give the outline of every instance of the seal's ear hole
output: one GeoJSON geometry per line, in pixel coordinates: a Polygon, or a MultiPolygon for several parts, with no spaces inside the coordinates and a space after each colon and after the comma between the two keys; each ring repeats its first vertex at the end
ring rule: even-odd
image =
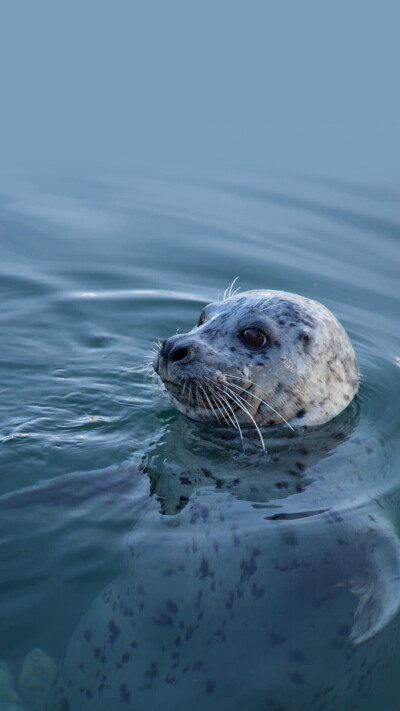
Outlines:
{"type": "Polygon", "coordinates": [[[197,323],[197,327],[201,326],[205,321],[205,317],[203,312],[201,312],[197,323]]]}
{"type": "Polygon", "coordinates": [[[299,339],[300,342],[303,346],[306,351],[308,348],[311,344],[311,337],[308,331],[304,330],[300,332],[299,339]]]}

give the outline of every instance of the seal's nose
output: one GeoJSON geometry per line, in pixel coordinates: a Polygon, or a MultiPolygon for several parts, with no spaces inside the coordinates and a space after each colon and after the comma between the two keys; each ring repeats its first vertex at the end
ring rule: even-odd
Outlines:
{"type": "Polygon", "coordinates": [[[169,362],[178,362],[185,363],[190,361],[193,355],[194,348],[192,344],[187,342],[185,343],[180,343],[176,341],[176,337],[171,337],[163,341],[160,353],[162,358],[169,362]]]}

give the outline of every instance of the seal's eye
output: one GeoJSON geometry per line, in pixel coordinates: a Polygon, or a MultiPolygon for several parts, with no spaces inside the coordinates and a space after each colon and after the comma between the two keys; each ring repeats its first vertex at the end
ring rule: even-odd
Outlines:
{"type": "Polygon", "coordinates": [[[202,325],[203,324],[205,320],[204,313],[202,312],[199,317],[197,324],[197,327],[202,325]]]}
{"type": "Polygon", "coordinates": [[[269,342],[266,336],[261,330],[254,328],[250,328],[242,331],[240,335],[242,341],[249,347],[258,349],[264,346],[269,342]]]}

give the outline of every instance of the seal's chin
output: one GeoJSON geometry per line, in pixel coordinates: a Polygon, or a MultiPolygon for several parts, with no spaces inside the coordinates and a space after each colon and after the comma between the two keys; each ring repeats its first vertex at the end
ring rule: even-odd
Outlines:
{"type": "Polygon", "coordinates": [[[214,421],[218,422],[219,412],[222,406],[215,394],[216,388],[221,386],[210,387],[210,384],[197,378],[192,378],[184,379],[182,378],[177,381],[167,379],[163,379],[163,383],[176,406],[182,413],[194,419],[214,421]]]}
{"type": "Polygon", "coordinates": [[[203,375],[198,377],[182,378],[173,381],[168,378],[161,378],[174,404],[180,412],[193,419],[231,427],[239,428],[238,420],[245,425],[253,424],[252,415],[254,400],[249,399],[249,390],[252,384],[247,382],[239,385],[238,382],[228,384],[224,379],[203,375]]]}

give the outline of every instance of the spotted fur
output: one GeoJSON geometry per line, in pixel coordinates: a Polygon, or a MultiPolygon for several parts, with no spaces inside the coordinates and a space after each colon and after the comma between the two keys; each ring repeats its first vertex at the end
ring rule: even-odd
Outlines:
{"type": "Polygon", "coordinates": [[[258,472],[233,472],[235,479],[219,484],[204,470],[203,481],[191,479],[191,487],[163,472],[165,488],[155,488],[153,503],[129,535],[123,574],[100,593],[74,632],[60,671],[51,711],[108,711],[191,708],[195,711],[240,711],[244,708],[295,711],[357,711],[390,664],[398,637],[398,625],[387,625],[398,610],[400,559],[397,539],[389,517],[382,518],[383,502],[370,503],[385,469],[385,448],[378,440],[363,449],[348,426],[345,438],[337,438],[342,431],[332,425],[328,430],[270,443],[269,458],[258,472]],[[188,496],[175,514],[170,504],[182,497],[180,486],[186,486],[188,496]],[[161,512],[158,495],[165,501],[161,512]]]}
{"type": "Polygon", "coordinates": [[[176,408],[194,419],[212,421],[239,427],[256,425],[264,427],[275,426],[289,422],[292,427],[318,425],[328,421],[341,412],[352,400],[358,389],[358,373],[353,349],[347,334],[342,326],[328,309],[316,301],[290,293],[264,290],[255,290],[234,296],[220,303],[209,304],[202,312],[202,323],[187,333],[174,335],[164,342],[154,361],[154,366],[164,383],[176,408]],[[240,333],[249,328],[258,328],[269,338],[266,347],[255,349],[248,348],[240,338],[240,333]],[[187,352],[187,357],[175,361],[169,355],[179,352],[187,352]]]}

